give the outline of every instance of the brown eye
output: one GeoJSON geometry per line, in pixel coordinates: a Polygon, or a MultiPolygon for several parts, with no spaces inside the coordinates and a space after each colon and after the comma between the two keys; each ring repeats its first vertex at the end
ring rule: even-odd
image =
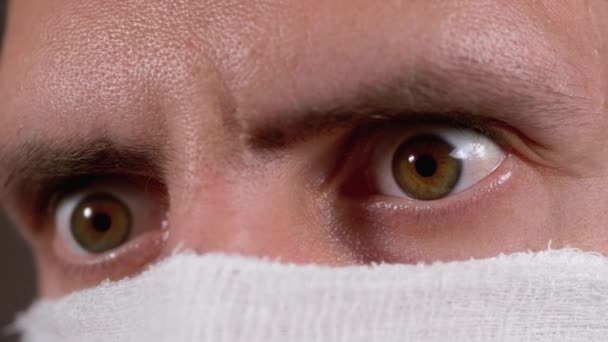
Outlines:
{"type": "Polygon", "coordinates": [[[506,156],[503,150],[487,136],[470,129],[436,125],[415,125],[404,127],[395,127],[378,136],[371,160],[371,182],[377,192],[382,195],[425,201],[437,200],[468,189],[487,177],[500,165],[506,156]]]}
{"type": "Polygon", "coordinates": [[[394,177],[396,182],[404,192],[413,198],[421,200],[435,200],[444,197],[452,192],[459,181],[462,171],[462,161],[452,156],[455,147],[437,135],[423,134],[409,139],[399,146],[393,158],[392,167],[394,177]]]}
{"type": "Polygon", "coordinates": [[[74,264],[81,260],[90,260],[94,257],[114,254],[133,241],[154,232],[160,232],[166,230],[167,225],[166,214],[166,205],[160,193],[148,183],[142,186],[138,183],[122,182],[118,181],[100,181],[93,185],[66,195],[59,199],[54,209],[55,248],[60,256],[74,264]]]}
{"type": "Polygon", "coordinates": [[[81,200],[73,212],[70,222],[70,231],[74,239],[79,245],[84,250],[91,253],[102,253],[116,248],[125,243],[131,233],[132,225],[132,215],[128,207],[119,199],[109,194],[97,193],[88,196],[81,200]]]}

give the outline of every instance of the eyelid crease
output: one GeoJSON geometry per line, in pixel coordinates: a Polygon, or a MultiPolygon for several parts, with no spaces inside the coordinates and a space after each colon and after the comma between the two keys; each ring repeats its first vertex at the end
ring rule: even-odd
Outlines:
{"type": "Polygon", "coordinates": [[[32,142],[23,146],[6,160],[2,160],[4,165],[12,165],[12,169],[4,179],[2,185],[5,190],[26,185],[33,180],[49,178],[57,178],[96,173],[108,173],[114,171],[126,171],[158,178],[163,175],[166,162],[161,153],[151,146],[141,145],[131,145],[121,144],[105,138],[88,140],[82,140],[63,142],[56,146],[42,142],[32,142]]]}
{"type": "Polygon", "coordinates": [[[10,173],[4,178],[3,185],[4,190],[11,190],[15,188],[26,188],[38,182],[82,175],[117,173],[123,172],[160,179],[164,173],[165,160],[159,152],[150,147],[141,145],[126,146],[106,139],[97,139],[89,141],[78,141],[62,144],[59,148],[42,143],[31,143],[22,147],[13,157],[8,160],[8,165],[13,165],[10,173]]]}
{"type": "Polygon", "coordinates": [[[34,191],[23,195],[28,199],[32,206],[26,209],[28,214],[33,216],[34,221],[31,225],[34,233],[39,231],[40,227],[45,227],[45,223],[51,221],[55,211],[58,205],[63,199],[76,193],[97,185],[107,183],[121,184],[135,186],[147,193],[154,194],[156,199],[161,206],[168,207],[168,200],[166,197],[166,190],[163,184],[154,179],[130,174],[110,173],[106,174],[97,174],[66,176],[59,178],[51,178],[39,180],[34,191]]]}
{"type": "Polygon", "coordinates": [[[514,154],[519,158],[538,169],[549,170],[557,173],[561,172],[542,157],[541,152],[550,148],[533,139],[511,125],[503,121],[482,116],[472,115],[465,113],[455,113],[428,114],[417,120],[415,115],[411,119],[401,120],[405,124],[411,123],[416,124],[447,125],[464,129],[470,129],[489,138],[508,154],[514,154]]]}

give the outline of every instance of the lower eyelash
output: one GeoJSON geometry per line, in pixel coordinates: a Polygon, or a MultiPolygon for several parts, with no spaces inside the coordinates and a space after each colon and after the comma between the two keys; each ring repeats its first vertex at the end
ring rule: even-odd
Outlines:
{"type": "Polygon", "coordinates": [[[98,257],[83,262],[75,263],[70,262],[58,256],[52,249],[46,252],[47,260],[65,276],[62,283],[69,284],[76,283],[75,288],[94,286],[104,280],[117,280],[124,277],[132,275],[143,268],[146,265],[154,261],[160,256],[167,237],[166,231],[150,231],[143,235],[112,252],[107,253],[98,257]]]}
{"type": "Polygon", "coordinates": [[[427,202],[398,198],[390,198],[386,196],[372,196],[364,199],[362,203],[358,205],[367,215],[375,217],[384,217],[385,219],[397,221],[407,217],[415,222],[423,222],[428,223],[438,219],[442,219],[448,217],[457,217],[467,211],[475,210],[475,206],[481,201],[490,200],[509,185],[516,171],[512,155],[507,155],[501,166],[489,176],[475,187],[449,197],[435,201],[427,202]]]}

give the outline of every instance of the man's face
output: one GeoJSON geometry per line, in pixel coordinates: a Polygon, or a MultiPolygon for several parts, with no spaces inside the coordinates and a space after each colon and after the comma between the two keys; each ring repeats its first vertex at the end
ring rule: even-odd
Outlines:
{"type": "Polygon", "coordinates": [[[379,261],[410,263],[485,257],[511,252],[571,246],[608,253],[608,196],[608,116],[606,112],[608,73],[608,1],[453,1],[283,0],[63,1],[12,0],[0,69],[0,201],[31,243],[37,257],[41,295],[54,296],[132,274],[178,248],[204,253],[216,251],[277,258],[290,262],[341,265],[379,261]]]}

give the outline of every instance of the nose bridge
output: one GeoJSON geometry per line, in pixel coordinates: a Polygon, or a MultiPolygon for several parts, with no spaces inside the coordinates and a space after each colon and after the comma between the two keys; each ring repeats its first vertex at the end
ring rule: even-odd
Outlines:
{"type": "Polygon", "coordinates": [[[291,164],[278,161],[265,162],[249,149],[244,138],[244,127],[235,114],[235,107],[232,95],[223,87],[219,72],[206,74],[204,78],[194,70],[181,82],[186,85],[180,93],[167,92],[161,109],[166,113],[169,130],[170,158],[168,177],[168,186],[170,198],[170,232],[165,251],[170,254],[177,248],[203,253],[218,252],[263,257],[279,258],[286,262],[335,264],[352,263],[330,233],[317,209],[315,200],[309,191],[303,191],[306,182],[291,164]]]}
{"type": "Polygon", "coordinates": [[[183,202],[184,196],[172,203],[170,223],[170,237],[167,243],[167,253],[173,252],[176,248],[203,253],[218,252],[252,256],[277,258],[283,261],[301,263],[314,262],[326,264],[338,264],[340,259],[340,249],[332,243],[331,236],[325,228],[309,198],[303,195],[304,191],[297,191],[288,184],[264,173],[256,173],[241,169],[236,172],[237,167],[222,174],[212,182],[197,189],[192,187],[191,201],[187,203],[183,202]]]}

